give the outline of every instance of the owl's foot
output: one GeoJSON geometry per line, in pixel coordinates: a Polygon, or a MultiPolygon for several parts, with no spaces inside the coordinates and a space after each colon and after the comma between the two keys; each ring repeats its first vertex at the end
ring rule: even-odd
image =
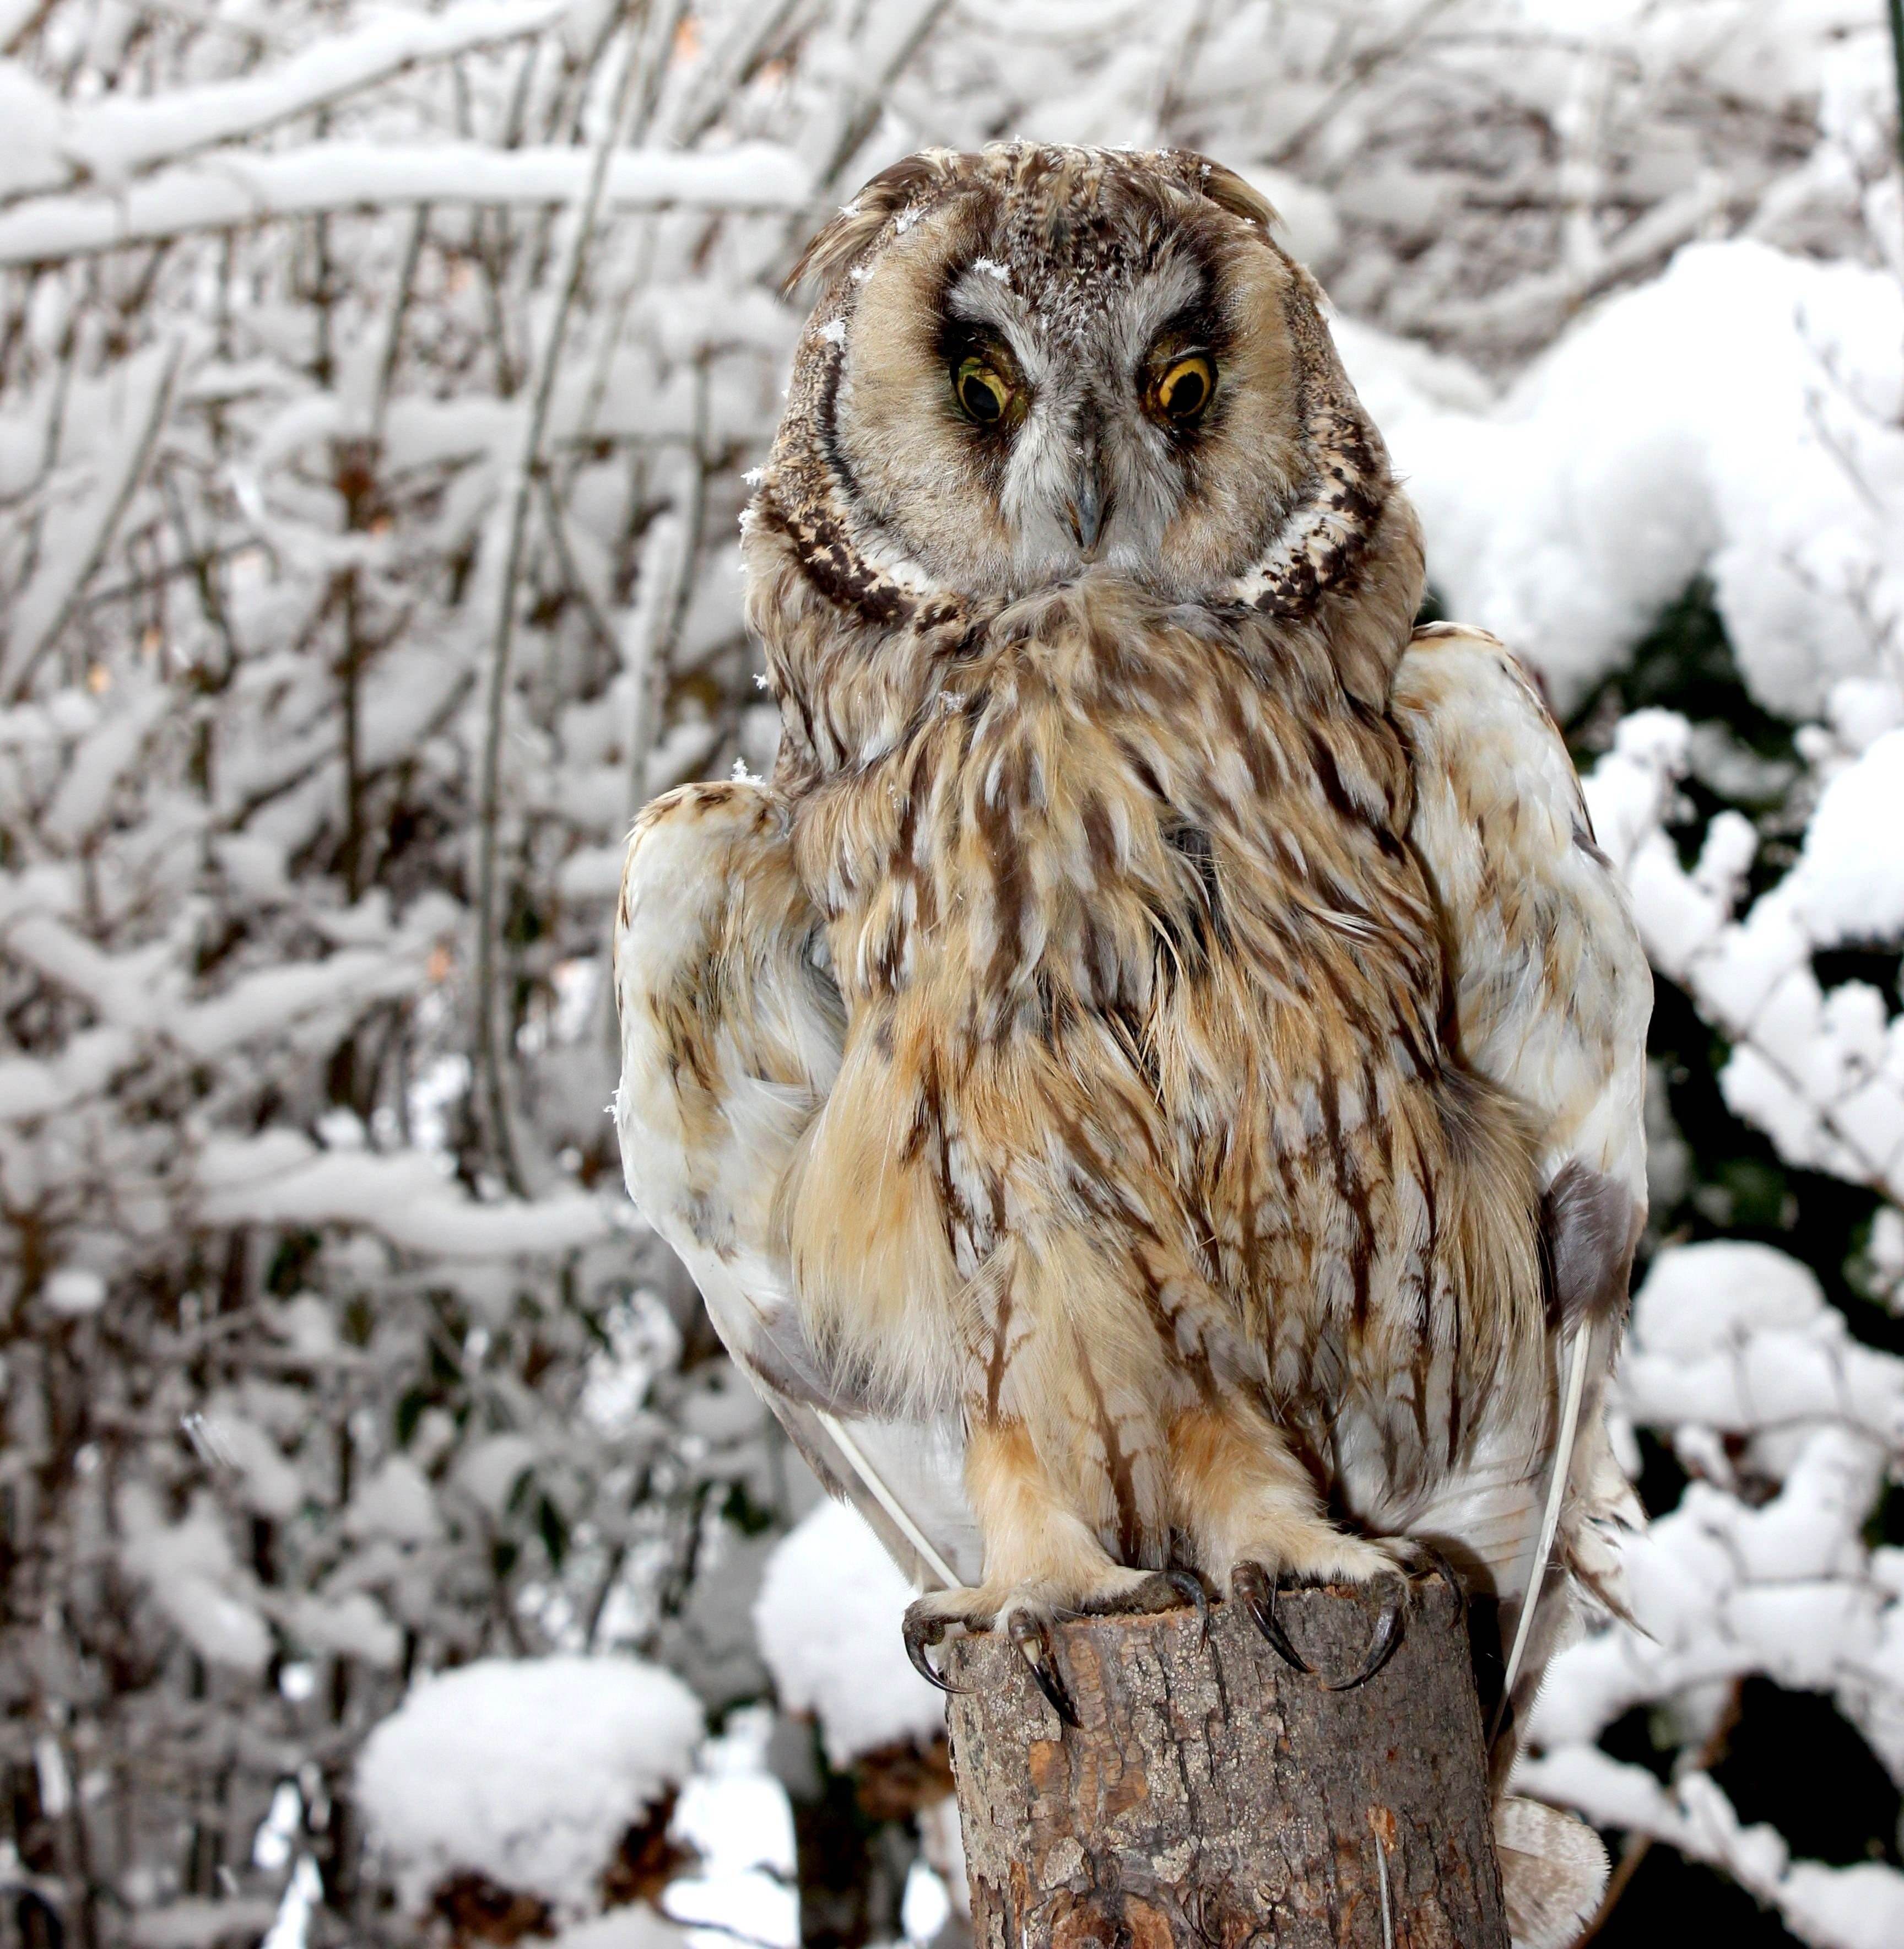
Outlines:
{"type": "MultiPolygon", "coordinates": [[[[1446,1582],[1464,1606],[1465,1594],[1451,1565],[1439,1551],[1409,1539],[1397,1538],[1365,1544],[1363,1548],[1380,1555],[1371,1571],[1355,1574],[1364,1567],[1359,1560],[1348,1581],[1382,1584],[1384,1597],[1363,1657],[1352,1674],[1338,1680],[1322,1679],[1324,1690],[1350,1690],[1370,1680],[1386,1665],[1402,1641],[1418,1584],[1429,1578],[1446,1582]]],[[[1261,1563],[1247,1560],[1233,1567],[1231,1579],[1232,1593],[1276,1654],[1292,1668],[1306,1675],[1315,1675],[1315,1668],[1298,1651],[1278,1618],[1275,1600],[1280,1590],[1333,1581],[1328,1576],[1271,1575],[1261,1563]]]]}
{"type": "Polygon", "coordinates": [[[1070,1594],[1067,1602],[1046,1585],[1033,1583],[1000,1593],[986,1587],[933,1593],[914,1602],[906,1612],[902,1632],[909,1658],[923,1677],[942,1691],[956,1695],[970,1689],[950,1683],[933,1665],[929,1653],[956,1627],[970,1632],[1002,1630],[1026,1662],[1040,1690],[1064,1723],[1076,1727],[1079,1723],[1057,1662],[1050,1625],[1060,1615],[1096,1615],[1155,1612],[1193,1604],[1206,1637],[1208,1627],[1208,1596],[1200,1578],[1185,1570],[1151,1572],[1120,1569],[1098,1590],[1070,1594]]]}
{"type": "MultiPolygon", "coordinates": [[[[1047,1617],[1027,1606],[999,1612],[987,1623],[973,1613],[949,1615],[929,1596],[909,1606],[903,1624],[904,1642],[911,1663],[930,1683],[950,1696],[961,1696],[974,1689],[952,1683],[930,1662],[930,1649],[943,1642],[955,1624],[963,1624],[969,1629],[1002,1628],[1027,1665],[1036,1683],[1062,1722],[1075,1728],[1080,1722],[1056,1662],[1047,1617]]],[[[977,1593],[933,1593],[936,1596],[977,1593]]]]}

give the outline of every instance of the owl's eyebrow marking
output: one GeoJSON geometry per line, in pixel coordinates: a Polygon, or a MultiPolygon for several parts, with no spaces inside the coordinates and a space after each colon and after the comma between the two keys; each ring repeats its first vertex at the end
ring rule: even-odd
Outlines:
{"type": "Polygon", "coordinates": [[[969,322],[953,317],[948,319],[939,337],[940,359],[949,365],[974,355],[983,357],[1009,378],[1023,381],[1023,364],[1008,335],[988,322],[969,322]]]}
{"type": "Polygon", "coordinates": [[[1001,331],[1010,327],[1023,328],[1030,313],[1023,299],[1006,284],[974,266],[954,277],[943,300],[943,310],[947,319],[989,325],[1001,331]]]}
{"type": "MultiPolygon", "coordinates": [[[[1139,363],[1152,355],[1160,336],[1187,324],[1194,333],[1208,333],[1216,328],[1218,314],[1212,296],[1212,272],[1200,260],[1178,253],[1136,278],[1131,284],[1119,335],[1122,356],[1139,363]]],[[[1209,341],[1198,336],[1194,341],[1200,347],[1209,341]]]]}
{"type": "Polygon", "coordinates": [[[1217,309],[1205,294],[1200,293],[1191,302],[1182,306],[1152,332],[1145,356],[1152,357],[1166,345],[1173,350],[1200,350],[1214,353],[1226,348],[1228,335],[1223,328],[1217,309]]]}
{"type": "Polygon", "coordinates": [[[949,365],[974,352],[996,356],[995,362],[1021,384],[1033,388],[1049,374],[1033,331],[1030,310],[1022,298],[985,273],[968,271],[953,280],[941,301],[939,350],[941,358],[949,365]]]}

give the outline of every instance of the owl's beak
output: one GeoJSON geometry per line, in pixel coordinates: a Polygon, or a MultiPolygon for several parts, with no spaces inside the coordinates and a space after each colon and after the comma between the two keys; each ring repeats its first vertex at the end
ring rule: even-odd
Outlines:
{"type": "Polygon", "coordinates": [[[1095,446],[1087,447],[1081,455],[1067,511],[1078,546],[1088,558],[1094,553],[1104,523],[1107,507],[1101,483],[1101,468],[1098,453],[1095,446]]]}

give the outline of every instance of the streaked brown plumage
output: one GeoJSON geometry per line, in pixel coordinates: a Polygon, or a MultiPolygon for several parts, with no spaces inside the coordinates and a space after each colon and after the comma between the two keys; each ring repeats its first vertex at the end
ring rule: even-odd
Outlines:
{"type": "MultiPolygon", "coordinates": [[[[1570,764],[1538,699],[1492,639],[1410,627],[1423,583],[1418,528],[1334,354],[1312,284],[1273,244],[1269,211],[1240,181],[1197,157],[1009,147],[911,159],[870,185],[809,253],[823,293],[802,343],[781,437],[746,527],[750,611],[784,723],[772,785],[692,788],[648,810],[634,838],[617,943],[626,1058],[620,1105],[631,1186],[698,1272],[717,1321],[825,1473],[861,1494],[902,1554],[958,1577],[920,1606],[927,1625],[1176,1599],[1156,1571],[1368,1578],[1440,1546],[1519,1624],[1569,1385],[1560,1348],[1579,1326],[1584,1436],[1567,1470],[1560,1547],[1581,1572],[1604,1576],[1592,1522],[1619,1496],[1598,1412],[1644,1195],[1638,1114],[1648,979],[1619,888],[1593,848],[1570,764]]],[[[1564,1603],[1533,1621],[1530,1686],[1564,1603]]]]}

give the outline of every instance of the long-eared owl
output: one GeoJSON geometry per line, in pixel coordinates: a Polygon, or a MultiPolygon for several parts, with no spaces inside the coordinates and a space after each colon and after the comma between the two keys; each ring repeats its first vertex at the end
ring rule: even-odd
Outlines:
{"type": "MultiPolygon", "coordinates": [[[[743,524],[749,614],[784,726],[772,781],[685,787],[647,809],[632,835],[614,942],[625,1055],[618,1108],[629,1188],[697,1276],[717,1327],[828,1483],[853,1498],[925,1587],[907,1627],[917,1656],[951,1627],[1011,1628],[1060,1711],[1067,1701],[1044,1623],[1065,1612],[1175,1604],[1198,1586],[1234,1593],[1271,1631],[1278,1581],[1382,1579],[1391,1591],[1370,1660],[1404,1627],[1410,1578],[1438,1551],[1499,1624],[1505,1757],[1579,1584],[1617,1602],[1604,1528],[1631,1502],[1605,1443],[1601,1406],[1645,1201],[1641,1111],[1650,979],[1621,886],[1595,844],[1569,757],[1536,689],[1492,637],[1415,620],[1424,587],[1419,525],[1335,354],[1316,286],[1275,242],[1273,212],[1241,179],[1200,157],[1014,145],[915,157],[877,176],[812,244],[801,269],[818,285],[774,452],[743,524]]],[[[1597,1891],[1590,1836],[1508,1801],[1500,1825],[1517,1937],[1561,1944],[1597,1891]]]]}

